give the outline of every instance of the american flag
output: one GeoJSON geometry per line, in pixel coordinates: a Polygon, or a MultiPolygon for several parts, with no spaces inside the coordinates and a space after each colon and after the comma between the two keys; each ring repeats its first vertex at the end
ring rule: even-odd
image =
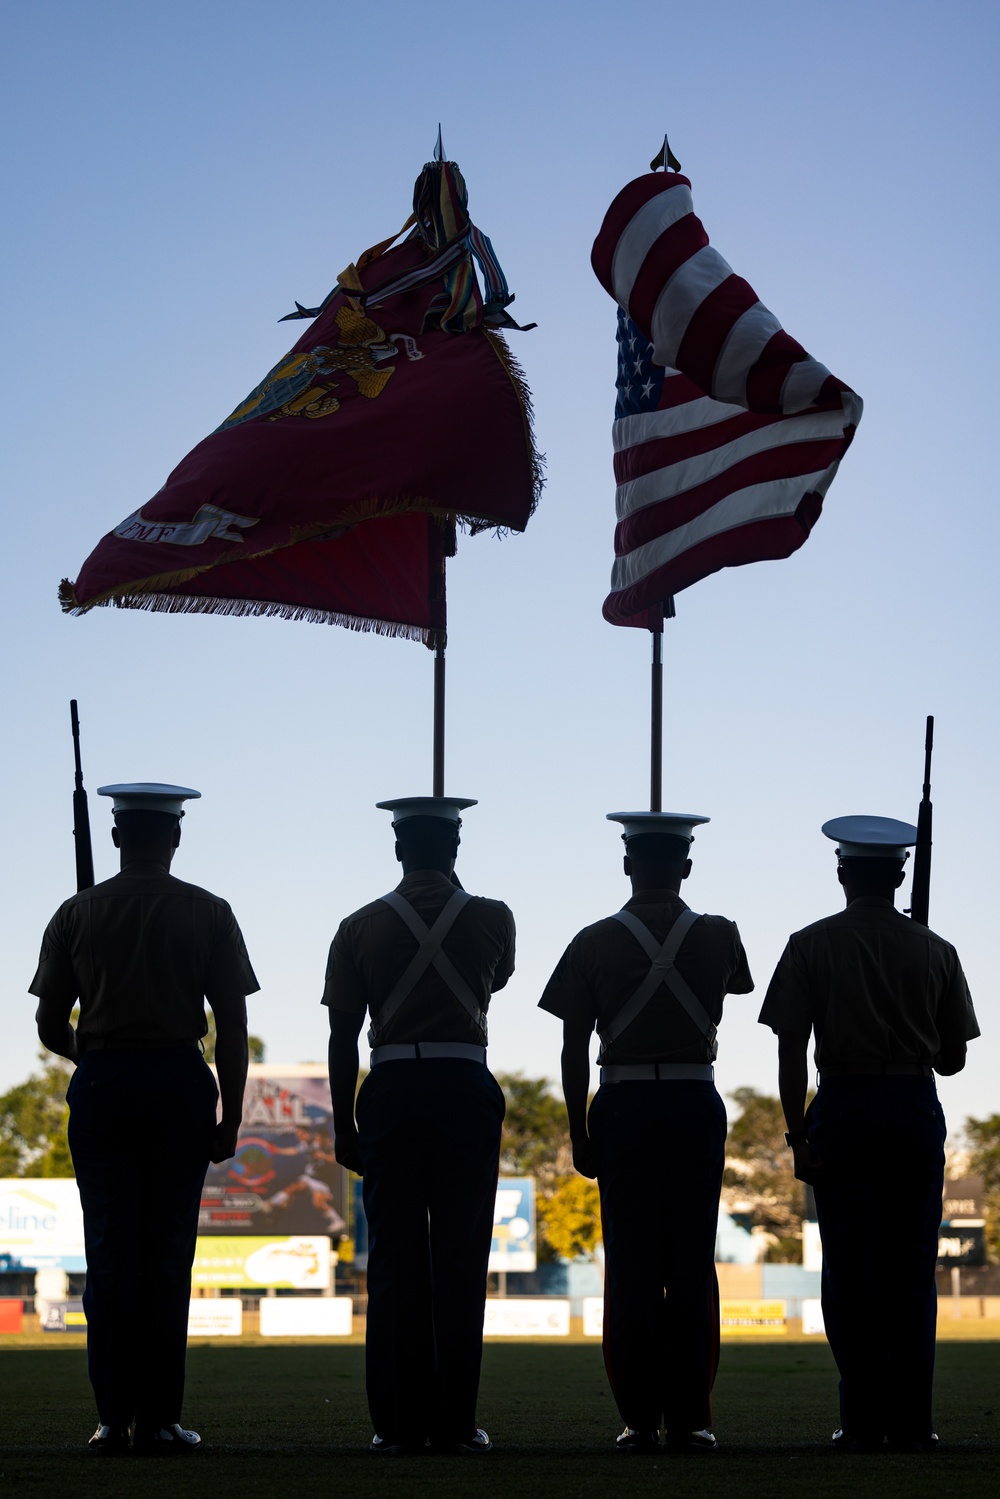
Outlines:
{"type": "Polygon", "coordinates": [[[640,626],[653,624],[665,599],[723,567],[785,557],[802,545],[820,513],[823,499],[860,420],[862,400],[790,337],[753,291],[711,246],[692,208],[689,179],[674,173],[652,173],[631,182],[612,203],[594,245],[592,263],[599,280],[619,304],[617,398],[614,432],[617,519],[612,587],[603,614],[613,624],[640,626]]]}

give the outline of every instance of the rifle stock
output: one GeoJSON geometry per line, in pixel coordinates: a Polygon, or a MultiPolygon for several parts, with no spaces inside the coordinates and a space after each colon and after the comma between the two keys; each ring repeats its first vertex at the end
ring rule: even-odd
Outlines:
{"type": "Polygon", "coordinates": [[[95,884],[88,802],[83,780],[80,745],[80,727],[76,700],[71,700],[70,705],[75,764],[75,775],[73,799],[74,835],[78,892],[91,887],[95,884]]]}
{"type": "Polygon", "coordinates": [[[918,811],[917,834],[912,881],[910,914],[912,919],[924,925],[929,925],[929,896],[932,841],[932,805],[930,797],[930,783],[934,720],[933,716],[928,716],[926,722],[924,777],[921,800],[918,811]]]}

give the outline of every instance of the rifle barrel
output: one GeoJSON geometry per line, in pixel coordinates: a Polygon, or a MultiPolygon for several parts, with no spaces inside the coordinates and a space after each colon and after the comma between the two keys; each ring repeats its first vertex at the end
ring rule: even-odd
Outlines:
{"type": "Polygon", "coordinates": [[[931,787],[931,759],[933,748],[934,717],[929,715],[926,722],[924,776],[921,801],[918,812],[916,848],[914,858],[910,913],[912,919],[926,926],[929,924],[929,893],[931,864],[933,808],[930,795],[931,787]]]}
{"type": "Polygon", "coordinates": [[[78,892],[93,886],[95,882],[88,801],[83,781],[80,741],[80,728],[77,701],[72,699],[70,704],[75,766],[73,801],[75,855],[78,892]]]}

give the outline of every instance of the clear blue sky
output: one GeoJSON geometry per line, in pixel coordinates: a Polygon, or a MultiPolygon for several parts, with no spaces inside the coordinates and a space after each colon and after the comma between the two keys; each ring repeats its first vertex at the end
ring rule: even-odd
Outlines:
{"type": "MultiPolygon", "coordinates": [[[[319,999],[327,944],[341,916],[395,882],[389,827],[375,800],[430,790],[430,655],[421,647],[316,625],[98,610],[80,621],[60,615],[55,588],[264,374],[296,337],[276,321],[296,299],[315,306],[347,261],[400,225],[437,128],[468,179],[473,218],[492,238],[532,333],[510,336],[533,388],[549,486],[524,537],[464,541],[450,576],[448,789],[481,799],[466,819],[460,871],[468,888],[507,899],[519,920],[519,970],[492,1014],[494,1066],[557,1075],[558,1025],[534,1008],[541,987],[571,934],[626,898],[617,833],[603,813],[646,801],[648,637],[602,622],[612,553],[614,308],[589,271],[590,244],[609,201],[670,134],[713,242],[806,347],[865,397],[866,415],[810,542],[791,560],[720,574],[681,595],[667,634],[666,804],[713,816],[696,843],[689,902],[739,920],[759,994],[732,1001],[721,1031],[719,1086],[775,1088],[774,1039],[755,1023],[757,1004],[788,932],[838,906],[832,847],[818,832],[825,818],[854,811],[916,817],[925,713],[938,716],[932,922],[963,954],[984,1031],[964,1076],[941,1084],[950,1122],[996,1110],[997,711],[996,686],[997,7],[986,3],[678,4],[413,4],[113,3],[9,2],[3,9],[5,236],[3,703],[2,1088],[26,1074],[36,1054],[28,985],[43,924],[73,886],[68,698],[80,699],[88,784],[155,777],[200,787],[175,871],[232,900],[263,986],[251,1014],[273,1060],[321,1059],[326,1035],[319,999]]],[[[107,805],[92,797],[99,878],[114,872],[107,805]]]]}

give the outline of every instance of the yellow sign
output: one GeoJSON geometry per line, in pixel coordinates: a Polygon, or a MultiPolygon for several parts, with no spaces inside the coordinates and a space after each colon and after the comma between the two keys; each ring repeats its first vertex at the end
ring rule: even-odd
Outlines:
{"type": "Polygon", "coordinates": [[[783,1336],[787,1333],[786,1304],[785,1300],[748,1300],[742,1301],[724,1300],[720,1303],[722,1336],[738,1337],[783,1336]]]}
{"type": "Polygon", "coordinates": [[[250,1287],[279,1287],[303,1290],[328,1290],[331,1283],[330,1240],[324,1236],[289,1236],[269,1238],[250,1236],[200,1236],[197,1241],[192,1277],[192,1286],[240,1289],[250,1287]]]}

